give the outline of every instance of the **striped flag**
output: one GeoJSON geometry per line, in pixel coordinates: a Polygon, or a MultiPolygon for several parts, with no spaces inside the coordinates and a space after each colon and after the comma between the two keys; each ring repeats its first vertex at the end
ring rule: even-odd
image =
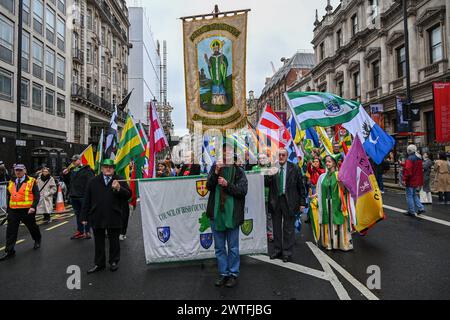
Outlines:
{"type": "Polygon", "coordinates": [[[103,160],[103,156],[104,152],[103,148],[104,146],[104,130],[102,129],[98,145],[96,154],[95,163],[95,172],[97,175],[100,174],[101,170],[101,164],[103,160]]]}
{"type": "Polygon", "coordinates": [[[94,158],[93,148],[92,145],[89,145],[83,152],[81,155],[81,160],[83,165],[85,166],[89,165],[93,171],[95,169],[94,158]]]}
{"type": "Polygon", "coordinates": [[[150,110],[150,117],[149,140],[148,138],[149,144],[149,175],[151,178],[155,177],[156,158],[156,154],[160,152],[170,145],[169,144],[163,130],[156,111],[156,107],[151,101],[149,106],[150,110]]]}
{"type": "Polygon", "coordinates": [[[276,146],[280,148],[286,148],[290,142],[292,138],[288,130],[282,121],[275,113],[272,109],[268,103],[265,110],[262,114],[256,129],[262,133],[267,136],[268,139],[271,143],[271,147],[276,146]]]}
{"type": "Polygon", "coordinates": [[[133,158],[138,157],[144,152],[144,147],[140,138],[139,134],[132,118],[129,114],[123,129],[121,138],[119,144],[119,148],[115,159],[116,171],[127,179],[129,178],[129,174],[125,174],[133,158]]]}
{"type": "Polygon", "coordinates": [[[360,103],[352,100],[346,100],[336,95],[330,93],[314,92],[294,92],[290,93],[285,93],[285,97],[292,112],[295,115],[297,122],[303,130],[316,126],[323,127],[328,127],[348,122],[358,115],[360,103]]]}

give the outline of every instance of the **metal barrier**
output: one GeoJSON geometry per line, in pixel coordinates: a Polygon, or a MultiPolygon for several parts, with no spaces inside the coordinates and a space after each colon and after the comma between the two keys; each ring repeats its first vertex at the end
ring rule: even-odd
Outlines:
{"type": "Polygon", "coordinates": [[[6,213],[7,205],[6,193],[7,189],[7,182],[5,183],[0,183],[0,215],[1,215],[6,213]]]}

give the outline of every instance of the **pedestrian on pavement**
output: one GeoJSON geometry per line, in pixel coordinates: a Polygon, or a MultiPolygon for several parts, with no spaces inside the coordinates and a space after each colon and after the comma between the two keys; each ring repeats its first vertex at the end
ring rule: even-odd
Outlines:
{"type": "Polygon", "coordinates": [[[270,209],[272,213],[273,228],[274,234],[274,251],[270,256],[271,259],[282,258],[283,262],[288,262],[292,260],[293,250],[295,243],[295,222],[297,211],[304,212],[306,202],[305,187],[303,181],[302,174],[298,166],[287,161],[288,157],[288,152],[284,147],[278,151],[278,162],[275,167],[274,174],[268,177],[270,189],[269,194],[269,199],[270,209]]]}
{"type": "Polygon", "coordinates": [[[423,187],[423,168],[422,159],[420,155],[417,151],[417,147],[412,144],[407,147],[407,152],[408,156],[405,162],[403,172],[403,181],[406,188],[406,198],[408,206],[408,210],[406,215],[411,216],[416,216],[425,212],[424,206],[421,204],[420,199],[417,193],[417,189],[423,187]]]}
{"type": "Polygon", "coordinates": [[[424,153],[423,156],[423,175],[424,183],[422,188],[420,192],[420,199],[422,204],[432,204],[432,198],[430,182],[431,178],[431,173],[433,165],[433,163],[428,154],[429,153],[424,153]]]}
{"type": "Polygon", "coordinates": [[[207,207],[207,215],[211,222],[211,228],[213,233],[218,269],[220,277],[214,284],[219,287],[224,286],[231,288],[234,287],[237,283],[240,272],[239,234],[240,227],[244,221],[245,199],[248,189],[248,183],[245,172],[242,167],[236,165],[237,157],[235,153],[233,144],[226,141],[223,145],[223,159],[218,159],[217,163],[212,166],[207,179],[207,188],[210,192],[207,207]]]}
{"type": "Polygon", "coordinates": [[[115,174],[115,165],[113,160],[109,159],[105,159],[102,163],[101,168],[102,173],[89,181],[87,186],[81,216],[82,224],[87,225],[88,223],[92,225],[95,243],[95,266],[88,271],[89,274],[103,270],[106,266],[105,237],[105,232],[107,232],[109,241],[109,262],[111,271],[117,271],[120,258],[120,242],[119,238],[123,224],[123,209],[125,205],[128,205],[128,201],[131,197],[131,192],[127,183],[119,176],[115,174]]]}
{"type": "Polygon", "coordinates": [[[3,161],[0,161],[0,183],[2,183],[9,182],[11,178],[8,173],[8,170],[7,170],[5,165],[3,161]]]}
{"type": "Polygon", "coordinates": [[[44,167],[41,171],[40,175],[37,179],[37,185],[39,189],[40,194],[40,198],[39,203],[37,207],[37,214],[42,214],[44,217],[44,222],[47,224],[51,222],[51,215],[53,212],[53,202],[54,196],[57,192],[57,186],[54,178],[51,176],[49,168],[44,167]]]}
{"type": "Polygon", "coordinates": [[[338,161],[334,156],[328,155],[325,158],[325,164],[327,171],[319,177],[317,188],[317,195],[319,211],[319,220],[321,245],[328,250],[337,250],[348,251],[353,250],[353,246],[350,228],[349,214],[346,209],[346,202],[344,194],[345,189],[338,177],[338,161]]]}
{"type": "Polygon", "coordinates": [[[34,250],[39,249],[41,245],[41,234],[35,219],[36,210],[40,197],[38,188],[35,179],[27,175],[26,168],[24,164],[15,164],[14,168],[16,179],[10,180],[7,189],[7,221],[8,221],[6,233],[6,245],[4,254],[0,257],[0,261],[6,260],[15,256],[15,251],[14,249],[17,239],[20,223],[23,223],[28,229],[34,242],[34,250]]]}
{"type": "Polygon", "coordinates": [[[74,155],[72,158],[72,164],[71,169],[65,169],[63,173],[63,178],[69,189],[69,198],[76,216],[77,225],[77,229],[71,238],[72,240],[77,239],[91,239],[91,235],[90,232],[91,228],[89,224],[85,225],[81,224],[81,209],[82,211],[86,187],[88,183],[95,175],[90,166],[83,166],[80,155],[74,155]]]}
{"type": "Polygon", "coordinates": [[[265,210],[266,217],[266,221],[267,229],[266,227],[268,241],[273,243],[273,231],[272,214],[269,210],[269,206],[268,202],[269,198],[269,189],[270,191],[268,180],[267,178],[271,164],[268,157],[266,153],[260,153],[258,156],[258,164],[252,168],[252,171],[262,173],[265,177],[264,188],[265,210]]]}
{"type": "Polygon", "coordinates": [[[443,151],[439,155],[439,159],[435,163],[434,169],[436,173],[435,183],[435,187],[439,197],[439,204],[450,204],[450,176],[449,163],[447,160],[447,156],[443,151]]]}

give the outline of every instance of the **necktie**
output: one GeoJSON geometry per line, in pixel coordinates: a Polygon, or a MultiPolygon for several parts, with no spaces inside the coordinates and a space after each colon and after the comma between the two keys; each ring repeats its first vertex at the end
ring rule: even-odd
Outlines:
{"type": "Polygon", "coordinates": [[[110,177],[106,177],[106,185],[108,185],[110,181],[111,178],[110,177]]]}
{"type": "Polygon", "coordinates": [[[279,188],[280,190],[279,195],[283,195],[285,193],[284,186],[284,166],[281,166],[280,169],[280,188],[279,188]]]}

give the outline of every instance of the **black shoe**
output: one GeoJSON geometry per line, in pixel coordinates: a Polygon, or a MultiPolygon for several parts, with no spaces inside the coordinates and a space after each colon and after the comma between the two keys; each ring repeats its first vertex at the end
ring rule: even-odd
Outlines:
{"type": "Polygon", "coordinates": [[[229,277],[225,277],[224,276],[220,277],[220,278],[216,280],[215,285],[217,287],[221,287],[225,285],[226,282],[227,284],[228,278],[229,277]]]}
{"type": "Polygon", "coordinates": [[[233,276],[229,277],[225,284],[226,287],[228,288],[232,288],[236,286],[238,282],[238,281],[237,277],[236,277],[233,276]]]}
{"type": "Polygon", "coordinates": [[[0,261],[4,261],[12,258],[15,257],[15,252],[11,252],[13,253],[5,253],[1,256],[0,257],[0,261]]]}
{"type": "Polygon", "coordinates": [[[95,273],[101,271],[105,269],[105,266],[99,266],[95,265],[95,266],[86,272],[89,274],[95,273]]]}
{"type": "Polygon", "coordinates": [[[287,256],[283,256],[283,259],[282,259],[284,263],[290,262],[291,261],[291,257],[287,256]]]}
{"type": "Polygon", "coordinates": [[[420,215],[425,213],[425,210],[419,210],[417,214],[420,215]]]}
{"type": "Polygon", "coordinates": [[[281,253],[275,253],[271,255],[270,254],[270,259],[273,260],[281,257],[281,253]]]}
{"type": "Polygon", "coordinates": [[[119,267],[118,264],[119,263],[113,262],[110,266],[110,271],[113,272],[117,271],[119,267]]]}
{"type": "Polygon", "coordinates": [[[35,250],[39,249],[41,246],[41,241],[35,241],[33,248],[35,250]]]}

